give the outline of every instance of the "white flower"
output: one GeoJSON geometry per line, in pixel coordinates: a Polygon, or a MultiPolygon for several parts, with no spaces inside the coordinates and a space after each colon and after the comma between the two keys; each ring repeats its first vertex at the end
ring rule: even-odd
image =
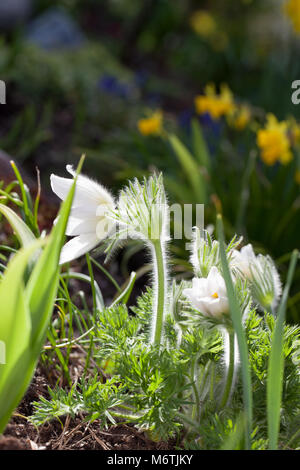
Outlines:
{"type": "Polygon", "coordinates": [[[192,288],[183,289],[183,295],[188,298],[193,306],[203,314],[211,317],[220,318],[223,314],[227,314],[229,311],[229,305],[225,281],[215,266],[211,268],[207,278],[193,278],[192,283],[192,288]]]}
{"type": "MultiPolygon", "coordinates": [[[[115,205],[113,197],[104,187],[87,177],[80,174],[77,178],[76,188],[66,231],[66,235],[75,237],[64,245],[61,253],[60,264],[68,262],[75,259],[91,250],[102,240],[106,237],[115,223],[107,217],[107,212],[114,209],[115,205]]],[[[73,183],[73,178],[65,178],[52,174],[50,178],[52,191],[62,200],[66,198],[73,183]]],[[[75,172],[71,165],[67,165],[67,170],[74,178],[75,172]]]]}
{"type": "Polygon", "coordinates": [[[251,282],[251,290],[254,298],[262,307],[274,309],[277,305],[282,292],[282,288],[279,274],[273,261],[270,256],[255,255],[252,245],[248,244],[239,251],[233,250],[230,263],[233,270],[239,272],[243,277],[251,282]]]}
{"type": "Polygon", "coordinates": [[[247,278],[251,278],[251,266],[256,260],[256,256],[253,249],[252,245],[250,244],[242,247],[240,251],[235,249],[232,251],[230,263],[232,268],[236,269],[247,278]]]}

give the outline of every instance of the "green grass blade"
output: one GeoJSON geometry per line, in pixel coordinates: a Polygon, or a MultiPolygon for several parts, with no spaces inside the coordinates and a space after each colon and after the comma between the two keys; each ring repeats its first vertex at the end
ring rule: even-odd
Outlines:
{"type": "Polygon", "coordinates": [[[0,211],[6,218],[12,227],[15,232],[18,239],[21,245],[25,247],[31,244],[33,240],[37,240],[33,233],[28,227],[25,223],[13,210],[6,206],[0,203],[0,211]]]}
{"type": "MultiPolygon", "coordinates": [[[[69,278],[77,279],[81,281],[85,282],[91,285],[92,280],[90,276],[80,273],[78,273],[71,271],[61,274],[61,276],[64,280],[64,278],[71,279],[69,278]]],[[[101,312],[105,307],[103,296],[100,288],[96,280],[94,280],[94,284],[96,301],[96,305],[97,309],[101,312]]]]}
{"type": "Polygon", "coordinates": [[[194,194],[196,199],[198,203],[205,203],[206,199],[206,183],[204,178],[198,165],[193,157],[189,151],[177,137],[173,134],[169,136],[169,140],[174,151],[179,161],[188,181],[193,189],[194,194]]]}
{"type": "Polygon", "coordinates": [[[203,135],[201,127],[197,119],[192,119],[192,130],[193,150],[195,155],[200,165],[204,167],[209,171],[211,166],[210,161],[210,155],[205,141],[203,135]]]}
{"type": "Polygon", "coordinates": [[[122,292],[117,298],[111,305],[111,307],[112,307],[120,303],[126,304],[129,299],[131,293],[135,283],[136,279],[136,273],[134,272],[132,272],[128,283],[124,290],[122,292]]]}
{"type": "Polygon", "coordinates": [[[280,423],[280,415],[282,392],[284,365],[283,348],[284,328],[286,305],[290,288],[299,254],[296,249],[292,254],[286,283],[280,303],[272,341],[268,367],[267,394],[268,435],[269,439],[269,449],[273,450],[277,449],[280,423]]]}
{"type": "Polygon", "coordinates": [[[233,282],[231,276],[225,249],[225,242],[222,219],[219,214],[217,217],[217,231],[220,244],[220,251],[223,274],[227,290],[231,316],[233,324],[237,337],[239,349],[242,373],[243,389],[243,395],[245,411],[245,445],[246,449],[251,449],[251,444],[252,420],[253,416],[252,390],[251,381],[251,376],[246,336],[242,321],[242,313],[237,299],[235,294],[233,282]]]}

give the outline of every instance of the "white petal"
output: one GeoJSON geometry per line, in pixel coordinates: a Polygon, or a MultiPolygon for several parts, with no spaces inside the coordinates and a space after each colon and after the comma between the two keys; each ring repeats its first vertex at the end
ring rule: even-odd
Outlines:
{"type": "Polygon", "coordinates": [[[63,178],[53,174],[51,174],[50,179],[50,181],[51,187],[53,191],[60,199],[64,200],[66,197],[73,183],[73,180],[69,178],[63,178]]]}
{"type": "Polygon", "coordinates": [[[76,171],[74,170],[73,165],[68,164],[67,166],[66,164],[66,169],[74,178],[76,175],[76,171]]]}
{"type": "MultiPolygon", "coordinates": [[[[82,175],[79,175],[77,179],[75,194],[73,200],[72,207],[81,206],[89,206],[91,205],[96,207],[100,204],[108,204],[114,206],[114,201],[112,197],[108,191],[103,187],[101,185],[82,175]]],[[[63,200],[66,198],[72,185],[74,180],[70,178],[65,178],[52,174],[50,177],[51,187],[54,193],[63,200]]]]}
{"type": "Polygon", "coordinates": [[[97,204],[89,204],[91,205],[87,205],[83,206],[84,205],[76,206],[72,206],[70,213],[70,216],[77,218],[96,218],[97,208],[97,204]]]}
{"type": "Polygon", "coordinates": [[[79,218],[70,216],[68,220],[68,222],[66,230],[66,235],[70,236],[74,236],[83,234],[92,233],[96,233],[97,222],[97,218],[79,218]]]}
{"type": "Polygon", "coordinates": [[[241,248],[241,252],[240,250],[241,255],[249,261],[253,260],[253,262],[256,258],[253,248],[252,244],[249,244],[241,248]]]}
{"type": "Polygon", "coordinates": [[[60,265],[65,263],[73,260],[77,258],[86,253],[92,249],[98,244],[98,240],[95,234],[93,233],[91,234],[83,234],[79,236],[72,239],[63,246],[61,253],[60,260],[60,265]]]}

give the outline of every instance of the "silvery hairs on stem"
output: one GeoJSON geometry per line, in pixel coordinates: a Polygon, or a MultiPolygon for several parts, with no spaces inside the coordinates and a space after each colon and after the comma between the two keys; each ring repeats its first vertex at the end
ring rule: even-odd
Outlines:
{"type": "Polygon", "coordinates": [[[168,277],[166,245],[169,239],[169,208],[163,184],[162,174],[143,179],[142,184],[136,179],[129,183],[120,193],[116,209],[109,212],[109,216],[115,223],[116,230],[110,237],[110,242],[105,251],[108,255],[123,242],[127,239],[137,239],[143,241],[150,252],[153,260],[153,287],[154,293],[153,312],[151,334],[151,342],[158,345],[160,344],[163,331],[163,322],[168,299],[168,277]]]}

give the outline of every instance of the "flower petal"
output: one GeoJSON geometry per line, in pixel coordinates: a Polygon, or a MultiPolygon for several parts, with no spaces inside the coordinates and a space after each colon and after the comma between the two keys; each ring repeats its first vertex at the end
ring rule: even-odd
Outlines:
{"type": "MultiPolygon", "coordinates": [[[[88,206],[92,205],[96,208],[99,204],[108,204],[114,207],[114,200],[108,191],[103,187],[101,185],[82,175],[79,175],[77,179],[75,194],[73,200],[72,207],[81,206],[88,206]]],[[[59,198],[63,200],[66,198],[74,180],[71,178],[65,178],[52,174],[50,177],[51,187],[53,191],[59,198]]]]}
{"type": "Polygon", "coordinates": [[[95,233],[90,233],[88,234],[83,234],[79,236],[75,237],[65,244],[62,249],[60,259],[60,265],[65,263],[73,260],[77,258],[86,253],[95,247],[99,242],[97,238],[95,233]]]}
{"type": "Polygon", "coordinates": [[[96,233],[97,223],[97,218],[82,218],[70,216],[68,220],[68,222],[66,230],[66,235],[69,236],[73,236],[90,233],[96,233]]]}

